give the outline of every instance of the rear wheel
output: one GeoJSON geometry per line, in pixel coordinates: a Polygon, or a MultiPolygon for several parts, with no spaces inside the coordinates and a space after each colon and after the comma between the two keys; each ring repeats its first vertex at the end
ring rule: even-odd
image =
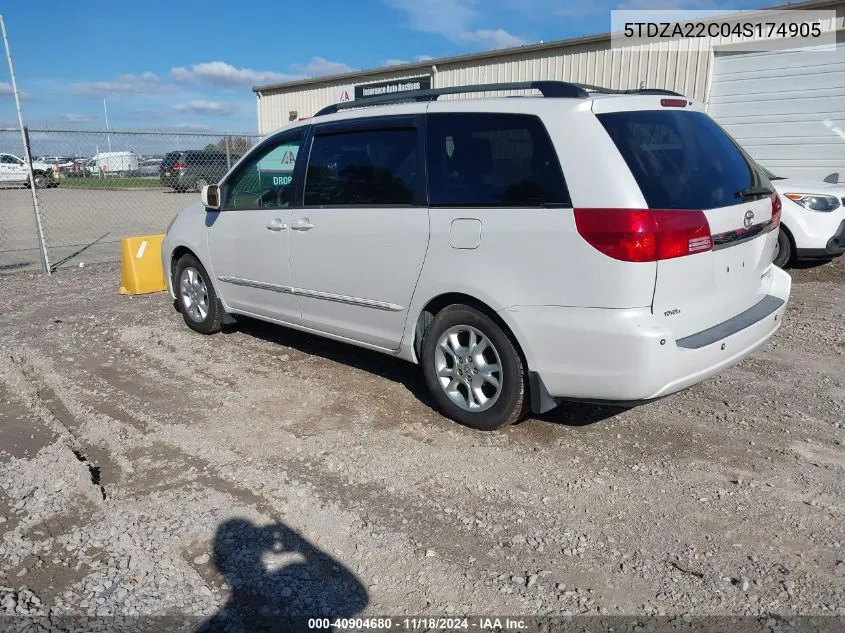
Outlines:
{"type": "Polygon", "coordinates": [[[426,382],[439,410],[448,417],[464,425],[481,430],[493,430],[519,421],[525,414],[528,406],[526,370],[519,353],[509,335],[494,321],[480,310],[464,305],[452,305],[438,313],[425,332],[421,353],[422,368],[426,382]]]}
{"type": "Polygon", "coordinates": [[[779,230],[777,244],[773,261],[775,265],[781,268],[785,268],[791,261],[792,257],[792,251],[791,240],[784,230],[781,227],[779,230]]]}
{"type": "Polygon", "coordinates": [[[202,334],[212,334],[221,331],[221,315],[219,305],[214,288],[206,271],[200,262],[192,254],[186,254],[179,259],[175,267],[173,277],[173,285],[180,311],[188,327],[202,334]]]}
{"type": "Polygon", "coordinates": [[[49,183],[49,178],[45,174],[41,173],[35,173],[33,179],[34,179],[35,187],[38,189],[46,188],[49,183]]]}

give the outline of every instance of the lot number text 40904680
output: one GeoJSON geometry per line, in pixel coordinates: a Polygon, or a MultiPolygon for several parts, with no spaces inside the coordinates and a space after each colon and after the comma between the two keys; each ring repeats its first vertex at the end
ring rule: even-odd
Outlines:
{"type": "Polygon", "coordinates": [[[407,617],[405,618],[340,618],[336,619],[326,618],[313,618],[308,620],[309,629],[317,630],[360,631],[365,630],[430,631],[465,631],[469,630],[492,631],[523,630],[526,624],[523,620],[512,618],[484,617],[473,618],[461,617],[407,617]]]}

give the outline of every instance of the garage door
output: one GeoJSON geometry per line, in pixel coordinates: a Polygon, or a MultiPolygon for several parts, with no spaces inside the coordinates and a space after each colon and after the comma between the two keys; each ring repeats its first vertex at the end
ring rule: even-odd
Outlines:
{"type": "Polygon", "coordinates": [[[836,52],[807,49],[800,51],[778,51],[751,53],[716,53],[709,106],[709,113],[721,124],[763,165],[778,175],[812,179],[845,182],[845,37],[839,32],[836,52]]]}

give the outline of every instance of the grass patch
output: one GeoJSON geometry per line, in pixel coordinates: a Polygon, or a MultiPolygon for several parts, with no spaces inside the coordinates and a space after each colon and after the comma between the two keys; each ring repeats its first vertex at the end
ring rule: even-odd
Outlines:
{"type": "Polygon", "coordinates": [[[158,177],[109,177],[104,178],[88,177],[80,178],[63,178],[57,181],[61,188],[107,189],[120,189],[151,188],[162,187],[163,185],[158,177]]]}

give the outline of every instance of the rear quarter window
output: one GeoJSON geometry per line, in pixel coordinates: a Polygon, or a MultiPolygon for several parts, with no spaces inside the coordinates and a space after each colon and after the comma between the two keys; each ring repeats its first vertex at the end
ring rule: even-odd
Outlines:
{"type": "Polygon", "coordinates": [[[764,175],[749,161],[731,138],[707,115],[701,112],[656,110],[597,114],[598,118],[620,152],[636,180],[649,207],[656,209],[710,209],[738,204],[744,201],[739,192],[766,183],[764,175]]]}
{"type": "Polygon", "coordinates": [[[547,132],[539,118],[533,115],[505,113],[440,113],[428,115],[427,149],[430,203],[434,206],[534,207],[549,204],[570,204],[570,198],[555,150],[547,132]]]}

